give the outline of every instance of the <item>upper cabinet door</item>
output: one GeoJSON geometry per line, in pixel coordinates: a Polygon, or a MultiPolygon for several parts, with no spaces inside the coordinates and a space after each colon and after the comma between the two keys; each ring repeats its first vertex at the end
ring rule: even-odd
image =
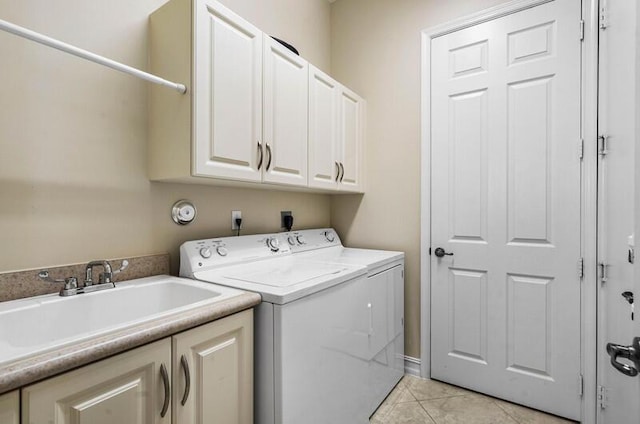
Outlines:
{"type": "Polygon", "coordinates": [[[306,61],[293,53],[267,35],[264,35],[264,137],[265,149],[264,182],[302,186],[307,186],[308,88],[308,65],[306,61]]]}
{"type": "Polygon", "coordinates": [[[340,95],[339,107],[340,113],[339,118],[339,148],[338,157],[343,169],[339,178],[340,186],[340,190],[358,192],[363,191],[362,182],[362,165],[363,149],[364,115],[365,101],[359,96],[347,88],[342,87],[340,95]]]}
{"type": "Polygon", "coordinates": [[[194,127],[193,174],[199,176],[209,176],[248,181],[261,181],[261,172],[258,167],[261,156],[260,145],[262,136],[262,31],[218,3],[196,0],[195,5],[195,23],[194,85],[198,90],[194,93],[194,104],[193,123],[194,127]]]}
{"type": "Polygon", "coordinates": [[[341,171],[337,157],[338,113],[338,103],[340,88],[340,84],[312,65],[309,65],[309,134],[308,138],[309,160],[309,187],[337,190],[338,186],[337,181],[341,171]]]}

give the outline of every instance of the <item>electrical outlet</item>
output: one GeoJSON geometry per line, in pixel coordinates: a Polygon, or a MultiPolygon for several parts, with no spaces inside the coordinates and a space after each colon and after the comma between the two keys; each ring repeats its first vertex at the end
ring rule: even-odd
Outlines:
{"type": "Polygon", "coordinates": [[[281,228],[286,228],[285,221],[285,217],[290,216],[292,216],[292,212],[290,211],[281,211],[281,228]]]}
{"type": "Polygon", "coordinates": [[[235,211],[231,211],[231,229],[233,230],[242,229],[242,222],[240,225],[240,229],[236,223],[236,219],[242,219],[242,215],[241,211],[237,210],[235,211]]]}

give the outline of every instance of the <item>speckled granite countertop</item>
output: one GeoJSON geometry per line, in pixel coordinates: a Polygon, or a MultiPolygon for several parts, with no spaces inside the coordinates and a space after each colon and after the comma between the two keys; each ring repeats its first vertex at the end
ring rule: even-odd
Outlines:
{"type": "Polygon", "coordinates": [[[260,295],[255,293],[244,293],[211,305],[205,306],[182,313],[164,317],[106,335],[86,340],[72,345],[66,346],[35,356],[0,365],[0,394],[96,361],[172,335],[258,305],[261,301],[260,295]]]}

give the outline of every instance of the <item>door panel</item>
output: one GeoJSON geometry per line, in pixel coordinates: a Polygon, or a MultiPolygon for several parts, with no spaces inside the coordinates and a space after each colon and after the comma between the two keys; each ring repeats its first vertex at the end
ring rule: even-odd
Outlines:
{"type": "Polygon", "coordinates": [[[218,3],[212,6],[203,2],[195,2],[194,7],[201,8],[196,15],[195,85],[199,89],[195,96],[194,115],[195,146],[194,159],[194,175],[211,176],[249,181],[261,181],[261,172],[257,169],[258,161],[257,143],[262,140],[262,32],[218,3]]]}
{"type": "Polygon", "coordinates": [[[338,102],[339,84],[334,80],[310,64],[309,67],[309,186],[313,187],[337,190],[338,185],[336,179],[338,175],[337,160],[337,142],[338,102]]]}
{"type": "Polygon", "coordinates": [[[441,247],[454,256],[432,257],[432,377],[573,419],[580,418],[579,376],[580,372],[580,280],[575,267],[580,255],[580,161],[576,148],[580,139],[580,42],[575,30],[580,20],[580,0],[555,1],[442,36],[432,40],[431,74],[432,248],[441,247]]]}
{"type": "Polygon", "coordinates": [[[22,418],[24,422],[34,423],[83,424],[111,424],[116,423],[139,424],[167,424],[171,422],[171,408],[169,407],[165,416],[161,417],[161,410],[165,399],[163,383],[160,374],[160,367],[164,363],[169,376],[171,372],[171,351],[169,338],[154,343],[81,368],[27,387],[22,390],[22,418]]]}
{"type": "Polygon", "coordinates": [[[364,108],[364,100],[353,92],[342,86],[340,97],[340,103],[339,108],[340,112],[339,127],[339,149],[338,156],[343,168],[343,174],[340,179],[340,190],[356,191],[362,191],[361,170],[362,147],[364,108]]]}
{"type": "Polygon", "coordinates": [[[0,396],[0,423],[7,424],[20,424],[20,402],[19,391],[17,390],[0,396]]]}
{"type": "Polygon", "coordinates": [[[640,158],[638,149],[639,93],[638,73],[640,66],[637,61],[639,47],[637,38],[640,16],[639,2],[621,2],[607,1],[602,5],[606,7],[609,26],[599,34],[599,108],[598,133],[607,136],[607,155],[599,157],[598,214],[598,262],[606,264],[606,281],[602,282],[600,269],[598,281],[598,384],[606,395],[598,409],[598,422],[602,424],[637,424],[640,420],[640,378],[623,375],[612,366],[606,350],[607,343],[630,345],[634,337],[640,336],[639,315],[636,311],[635,319],[631,319],[631,306],[622,296],[623,292],[630,291],[634,293],[636,307],[640,293],[639,254],[636,246],[635,264],[630,263],[628,258],[629,236],[634,235],[637,241],[640,215],[638,188],[640,158]]]}
{"type": "Polygon", "coordinates": [[[307,186],[307,150],[308,128],[308,65],[305,60],[294,54],[274,40],[265,35],[264,42],[264,139],[267,149],[264,180],[268,182],[307,186]]]}
{"type": "Polygon", "coordinates": [[[249,424],[253,422],[253,315],[252,310],[248,310],[179,334],[173,337],[173,377],[175,393],[173,397],[174,422],[184,424],[196,423],[249,424]],[[188,371],[190,378],[189,390],[184,406],[182,402],[187,389],[185,376],[188,371]]]}

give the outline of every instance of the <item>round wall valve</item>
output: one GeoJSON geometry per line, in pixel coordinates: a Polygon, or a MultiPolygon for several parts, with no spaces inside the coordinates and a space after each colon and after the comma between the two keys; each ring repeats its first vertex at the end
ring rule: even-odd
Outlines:
{"type": "Polygon", "coordinates": [[[173,205],[171,214],[174,222],[180,225],[186,225],[190,223],[195,220],[197,213],[196,209],[192,202],[188,200],[179,200],[173,205]]]}

